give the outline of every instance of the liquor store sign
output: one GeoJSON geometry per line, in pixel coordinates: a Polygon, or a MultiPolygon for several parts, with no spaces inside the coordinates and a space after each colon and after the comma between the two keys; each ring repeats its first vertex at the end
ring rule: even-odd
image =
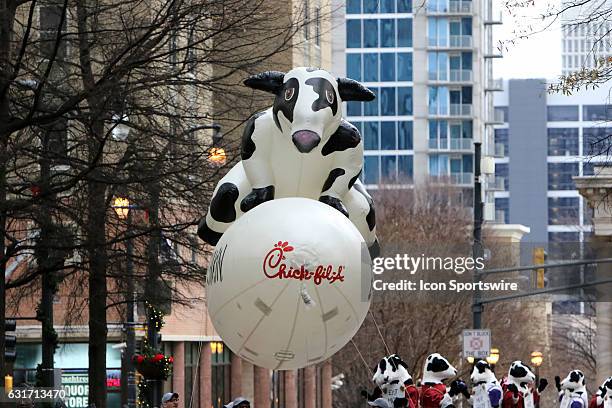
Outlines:
{"type": "MultiPolygon", "coordinates": [[[[62,387],[66,392],[64,402],[68,408],[83,408],[88,407],[88,401],[89,387],[87,370],[71,370],[62,372],[61,381],[62,387]]],[[[109,391],[119,389],[120,385],[120,370],[107,370],[107,387],[109,391]]]]}

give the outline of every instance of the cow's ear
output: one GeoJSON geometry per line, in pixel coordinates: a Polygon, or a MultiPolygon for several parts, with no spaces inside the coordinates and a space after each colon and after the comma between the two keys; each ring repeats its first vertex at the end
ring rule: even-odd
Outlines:
{"type": "Polygon", "coordinates": [[[285,73],[277,71],[267,71],[262,73],[251,76],[243,81],[244,85],[257,90],[260,90],[276,94],[279,92],[282,87],[285,73]]]}
{"type": "Polygon", "coordinates": [[[375,99],[375,94],[369,89],[357,81],[349,78],[338,78],[337,80],[340,97],[343,101],[371,101],[375,99]]]}

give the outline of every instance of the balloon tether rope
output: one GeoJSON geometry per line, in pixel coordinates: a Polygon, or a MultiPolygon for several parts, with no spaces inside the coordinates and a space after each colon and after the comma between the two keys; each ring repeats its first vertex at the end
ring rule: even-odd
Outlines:
{"type": "Polygon", "coordinates": [[[371,310],[369,310],[369,313],[372,319],[377,330],[379,336],[384,346],[387,353],[387,355],[391,355],[390,349],[388,347],[375,318],[371,310]]]}
{"type": "Polygon", "coordinates": [[[350,339],[352,345],[353,345],[367,370],[371,372],[373,372],[369,366],[368,365],[359,349],[355,343],[353,339],[350,339]]]}

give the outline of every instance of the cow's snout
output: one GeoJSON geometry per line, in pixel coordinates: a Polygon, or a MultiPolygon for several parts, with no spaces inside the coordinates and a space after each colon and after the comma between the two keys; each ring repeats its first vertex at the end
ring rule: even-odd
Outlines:
{"type": "Polygon", "coordinates": [[[297,148],[301,153],[308,153],[313,149],[319,144],[321,140],[320,136],[316,133],[312,131],[306,130],[301,130],[294,133],[292,137],[293,142],[297,148]]]}

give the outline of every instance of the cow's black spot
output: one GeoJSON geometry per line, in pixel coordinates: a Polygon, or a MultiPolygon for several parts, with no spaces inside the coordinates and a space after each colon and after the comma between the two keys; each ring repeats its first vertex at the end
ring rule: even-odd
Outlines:
{"type": "Polygon", "coordinates": [[[427,371],[432,372],[441,372],[446,371],[449,367],[449,366],[448,362],[444,359],[438,358],[439,357],[435,357],[428,363],[427,367],[427,371]]]}
{"type": "Polygon", "coordinates": [[[370,230],[370,231],[374,230],[376,224],[375,217],[375,212],[374,208],[372,204],[370,204],[369,209],[369,211],[366,217],[366,221],[370,230]]]}
{"type": "Polygon", "coordinates": [[[368,247],[368,249],[371,259],[376,258],[380,256],[381,250],[380,245],[377,239],[376,239],[374,243],[368,247]]]}
{"type": "Polygon", "coordinates": [[[299,94],[299,81],[295,78],[291,78],[285,82],[276,95],[273,107],[273,118],[276,125],[282,133],[282,129],[278,117],[278,111],[282,112],[289,122],[293,122],[293,116],[294,110],[299,94]],[[290,100],[285,100],[285,91],[290,88],[294,88],[293,94],[290,100]]]}
{"type": "Polygon", "coordinates": [[[210,210],[210,214],[214,220],[227,223],[232,222],[236,219],[235,203],[239,195],[239,191],[236,185],[228,182],[221,185],[211,201],[210,210]]]}
{"type": "Polygon", "coordinates": [[[337,178],[345,174],[345,170],[340,168],[336,168],[332,170],[331,170],[322,188],[321,192],[324,192],[328,190],[333,184],[337,178]]]}
{"type": "Polygon", "coordinates": [[[379,362],[379,368],[381,373],[384,373],[386,370],[386,361],[387,360],[383,359],[379,362]]]}
{"type": "Polygon", "coordinates": [[[354,177],[349,180],[348,186],[349,190],[350,190],[355,183],[357,179],[358,179],[361,174],[361,169],[354,177]]]}
{"type": "Polygon", "coordinates": [[[343,151],[348,149],[357,147],[361,141],[361,136],[356,127],[343,119],[336,132],[332,134],[327,142],[322,149],[322,155],[325,156],[338,151],[343,151]]]}
{"type": "Polygon", "coordinates": [[[244,129],[242,138],[241,151],[241,156],[242,160],[246,160],[250,158],[254,152],[256,148],[256,146],[252,139],[253,134],[255,129],[255,123],[256,119],[263,115],[266,112],[260,112],[253,115],[247,122],[244,129]]]}
{"type": "Polygon", "coordinates": [[[313,102],[312,106],[312,110],[316,112],[317,111],[330,107],[332,111],[333,115],[336,115],[338,108],[338,98],[335,90],[333,86],[327,79],[320,77],[316,78],[311,78],[305,81],[306,84],[312,86],[314,91],[318,94],[318,99],[313,102]],[[327,93],[331,93],[333,99],[331,103],[327,100],[327,93]]]}
{"type": "Polygon", "coordinates": [[[525,367],[517,365],[513,365],[510,370],[509,375],[515,378],[522,378],[526,376],[527,376],[527,371],[525,367]]]}
{"type": "Polygon", "coordinates": [[[210,229],[206,223],[205,216],[200,222],[197,233],[200,238],[204,241],[213,246],[217,244],[222,235],[222,233],[217,232],[210,229]]]}
{"type": "Polygon", "coordinates": [[[476,368],[477,368],[479,373],[484,373],[487,368],[489,368],[488,364],[485,362],[481,360],[476,364],[476,368]]]}
{"type": "Polygon", "coordinates": [[[581,377],[579,372],[573,371],[570,374],[570,381],[575,383],[579,383],[580,381],[580,377],[581,377]]]}

